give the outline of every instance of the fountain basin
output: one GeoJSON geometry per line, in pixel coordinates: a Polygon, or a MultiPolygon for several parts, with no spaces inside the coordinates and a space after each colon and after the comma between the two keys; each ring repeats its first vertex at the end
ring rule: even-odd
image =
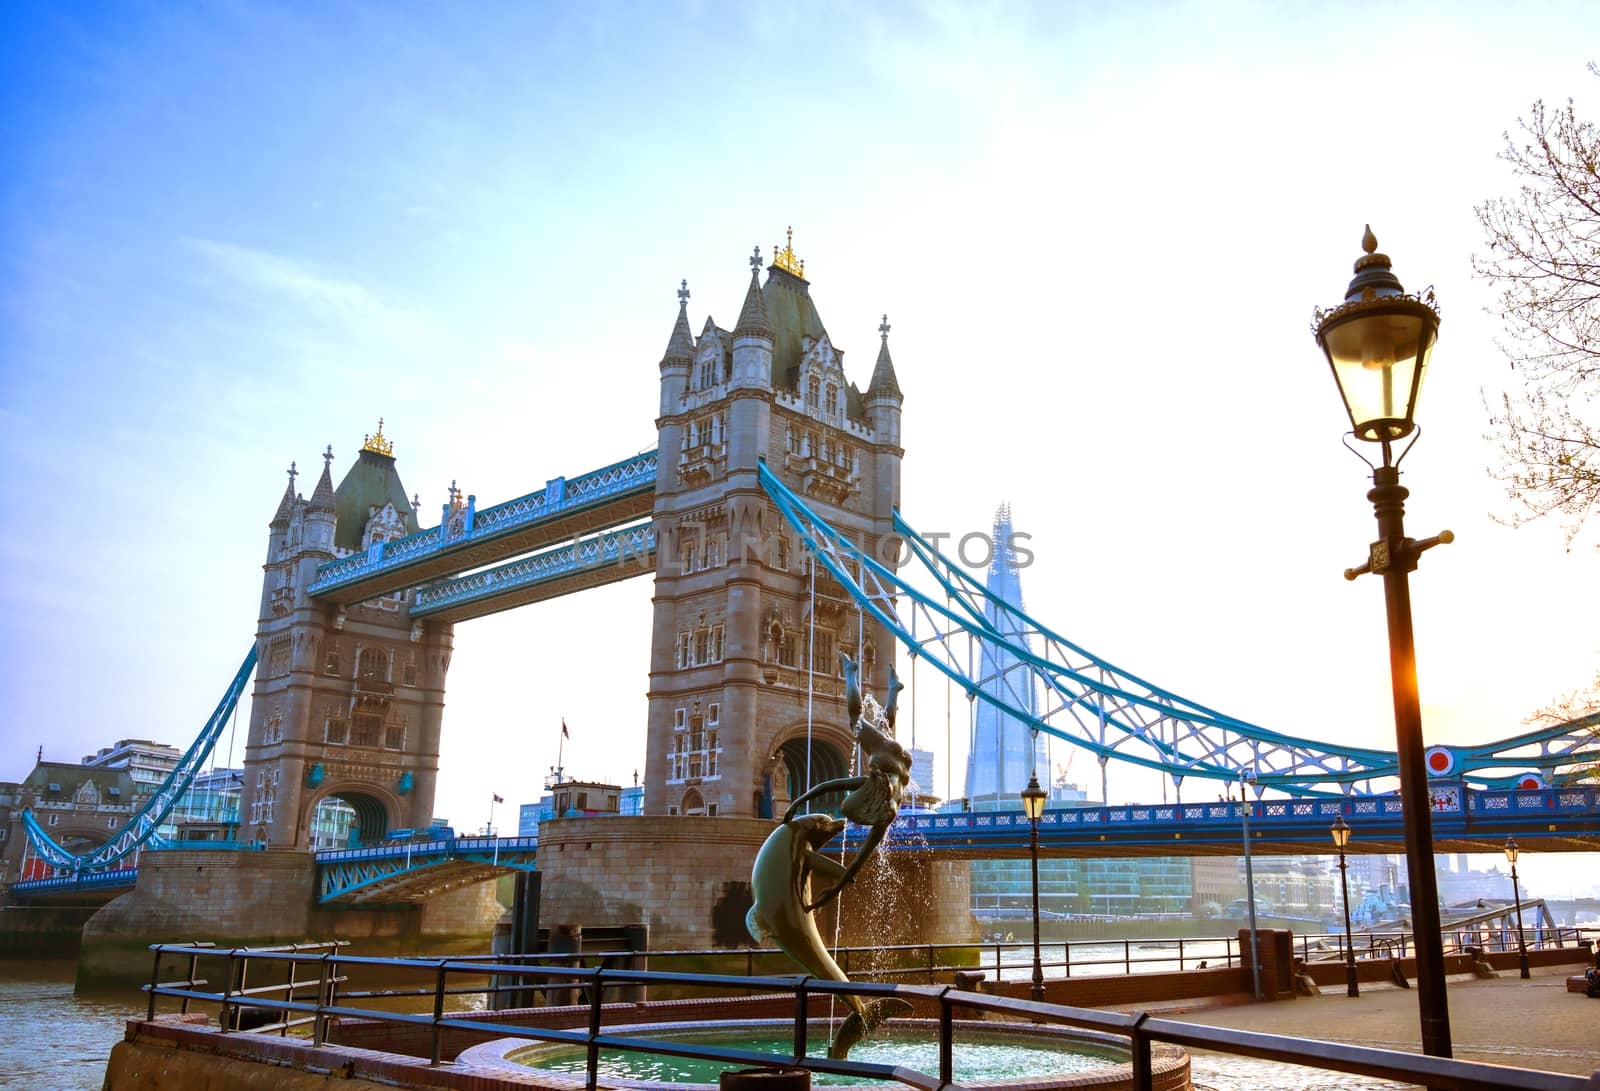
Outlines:
{"type": "MultiPolygon", "coordinates": [[[[1126,1038],[1054,1026],[984,1021],[955,1022],[954,1079],[965,1086],[1050,1091],[1092,1087],[1104,1091],[1134,1087],[1126,1038]]],[[[711,1045],[771,1053],[774,1068],[788,1065],[794,1024],[789,1020],[768,1020],[732,1020],[606,1027],[607,1034],[711,1045]]],[[[649,1091],[710,1091],[722,1070],[747,1066],[657,1054],[602,1051],[599,1075],[603,1085],[649,1091]]],[[[585,1049],[580,1046],[505,1038],[471,1046],[457,1058],[460,1063],[550,1076],[555,1086],[585,1077],[585,1049]]],[[[888,1024],[852,1051],[851,1061],[901,1065],[934,1075],[938,1072],[937,1022],[906,1019],[888,1024]]],[[[1177,1091],[1190,1088],[1188,1056],[1183,1050],[1157,1043],[1151,1048],[1155,1091],[1177,1091]]],[[[812,1022],[808,1055],[823,1057],[835,1024],[820,1020],[812,1022]]],[[[813,1072],[813,1083],[820,1086],[902,1086],[813,1072]]]]}

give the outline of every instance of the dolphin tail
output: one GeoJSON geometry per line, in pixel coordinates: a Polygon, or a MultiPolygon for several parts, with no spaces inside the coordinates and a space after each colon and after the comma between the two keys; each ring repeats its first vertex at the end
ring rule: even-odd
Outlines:
{"type": "Polygon", "coordinates": [[[862,700],[859,685],[859,671],[858,664],[850,659],[844,651],[840,649],[839,654],[841,669],[845,682],[845,691],[849,724],[854,725],[861,715],[862,700]]]}
{"type": "Polygon", "coordinates": [[[748,912],[745,920],[747,931],[754,941],[758,944],[763,944],[770,941],[770,937],[758,918],[756,909],[753,905],[748,912]]]}
{"type": "Polygon", "coordinates": [[[911,1010],[911,1004],[897,998],[889,997],[868,1004],[861,1013],[853,1012],[845,1020],[830,1045],[828,1056],[834,1060],[847,1059],[850,1050],[886,1020],[906,1014],[911,1010]]]}

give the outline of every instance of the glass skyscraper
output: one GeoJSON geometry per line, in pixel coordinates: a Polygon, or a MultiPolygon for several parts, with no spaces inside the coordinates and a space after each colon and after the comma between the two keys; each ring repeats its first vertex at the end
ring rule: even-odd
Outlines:
{"type": "MultiPolygon", "coordinates": [[[[1005,800],[1013,804],[1036,770],[1036,747],[1032,727],[980,697],[977,702],[964,794],[975,804],[986,799],[1005,800]]],[[[980,689],[1011,707],[1037,716],[1037,695],[1032,674],[1009,648],[992,641],[980,642],[980,689]]],[[[1023,605],[1015,537],[1009,505],[1002,505],[996,512],[991,538],[991,551],[986,586],[989,596],[1021,609],[1023,605]]],[[[1019,632],[1016,623],[990,602],[984,604],[987,621],[1012,642],[1032,651],[1028,638],[1019,632]]],[[[1048,786],[1050,769],[1046,768],[1043,782],[1048,786]]]]}

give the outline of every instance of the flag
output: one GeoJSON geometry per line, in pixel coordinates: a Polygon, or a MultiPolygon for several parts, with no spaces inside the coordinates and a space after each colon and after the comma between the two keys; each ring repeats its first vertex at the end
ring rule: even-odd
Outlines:
{"type": "Polygon", "coordinates": [[[561,733],[564,738],[570,738],[570,734],[563,718],[561,728],[561,733]]]}
{"type": "Polygon", "coordinates": [[[492,799],[494,803],[500,804],[505,802],[503,798],[497,794],[492,794],[492,799]]]}

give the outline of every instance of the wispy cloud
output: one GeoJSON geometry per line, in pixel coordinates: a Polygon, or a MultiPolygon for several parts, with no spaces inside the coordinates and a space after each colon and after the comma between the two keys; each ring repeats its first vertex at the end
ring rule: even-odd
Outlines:
{"type": "Polygon", "coordinates": [[[416,341],[432,335],[428,322],[412,312],[385,303],[364,284],[322,272],[310,264],[266,251],[205,238],[187,238],[182,241],[216,269],[244,284],[266,289],[276,295],[298,301],[322,318],[338,320],[362,332],[371,332],[395,341],[416,341]]]}

